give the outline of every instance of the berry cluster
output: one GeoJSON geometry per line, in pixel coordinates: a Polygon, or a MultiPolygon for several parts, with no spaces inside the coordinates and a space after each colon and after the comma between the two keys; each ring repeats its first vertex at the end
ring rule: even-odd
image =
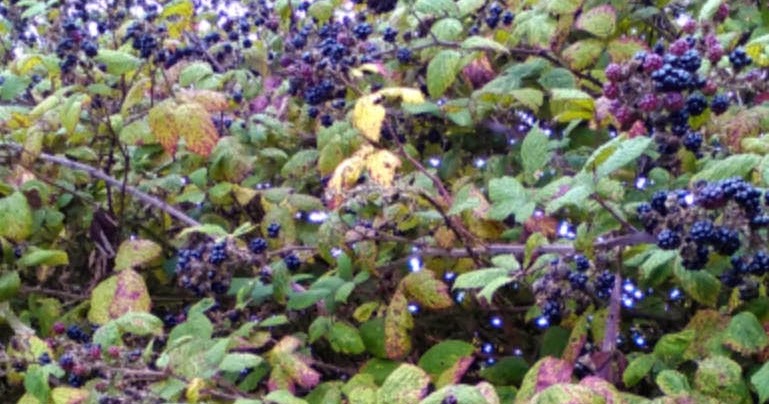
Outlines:
{"type": "Polygon", "coordinates": [[[643,203],[637,207],[638,216],[646,231],[656,235],[657,245],[662,249],[677,250],[682,258],[682,266],[689,270],[700,270],[706,268],[711,253],[732,257],[732,268],[722,275],[723,284],[734,287],[744,283],[746,274],[760,276],[769,271],[769,257],[763,249],[763,234],[760,230],[769,227],[769,217],[764,207],[769,204],[769,195],[740,178],[731,178],[722,181],[697,183],[692,191],[686,190],[662,191],[656,192],[648,203],[643,203]],[[741,256],[734,256],[741,250],[745,251],[741,256]],[[750,251],[755,251],[754,255],[750,256],[750,251]]]}
{"type": "Polygon", "coordinates": [[[209,246],[205,245],[192,249],[183,249],[179,250],[175,272],[178,278],[178,282],[181,287],[193,291],[196,295],[201,296],[211,293],[218,295],[227,293],[232,275],[225,262],[229,265],[228,242],[219,242],[209,246]]]}

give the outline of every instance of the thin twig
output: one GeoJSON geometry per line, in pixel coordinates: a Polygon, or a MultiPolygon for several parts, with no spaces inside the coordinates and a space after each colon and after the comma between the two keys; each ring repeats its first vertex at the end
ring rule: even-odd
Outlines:
{"type": "MultiPolygon", "coordinates": [[[[202,224],[173,206],[130,185],[127,185],[105,173],[101,170],[92,166],[71,160],[65,157],[56,156],[45,153],[41,153],[36,157],[42,160],[63,166],[68,168],[86,172],[93,177],[103,180],[107,185],[118,188],[123,187],[125,191],[138,199],[145,204],[152,206],[164,212],[184,223],[190,226],[198,226],[202,224]]],[[[21,145],[10,142],[2,142],[0,147],[5,147],[23,153],[27,152],[21,145]]]]}

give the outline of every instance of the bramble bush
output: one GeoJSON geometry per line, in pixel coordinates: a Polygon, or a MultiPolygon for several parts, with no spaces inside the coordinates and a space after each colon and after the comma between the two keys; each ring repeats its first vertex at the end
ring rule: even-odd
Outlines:
{"type": "Polygon", "coordinates": [[[3,401],[25,403],[404,403],[749,403],[769,400],[769,251],[769,106],[769,12],[759,1],[433,0],[198,1],[64,1],[4,0],[0,5],[0,128],[0,317],[3,401]]]}

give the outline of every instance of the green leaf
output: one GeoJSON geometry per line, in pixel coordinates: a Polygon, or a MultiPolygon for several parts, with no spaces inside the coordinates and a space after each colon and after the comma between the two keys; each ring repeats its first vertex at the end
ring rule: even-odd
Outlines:
{"type": "Polygon", "coordinates": [[[550,159],[551,154],[548,148],[549,140],[548,136],[537,126],[533,126],[524,139],[521,146],[521,156],[524,172],[529,178],[536,178],[536,173],[546,165],[550,159]]]}
{"type": "Polygon", "coordinates": [[[158,335],[162,335],[163,331],[163,321],[157,317],[149,313],[135,311],[126,313],[113,321],[117,326],[121,332],[125,332],[130,333],[136,336],[158,335]]]}
{"type": "Polygon", "coordinates": [[[683,356],[695,337],[695,332],[692,330],[686,330],[676,333],[664,334],[656,344],[653,351],[655,356],[662,361],[671,366],[674,366],[683,361],[683,356]]]}
{"type": "Polygon", "coordinates": [[[420,402],[418,404],[440,404],[453,402],[465,404],[486,404],[494,402],[494,401],[487,400],[478,388],[469,385],[461,384],[454,384],[452,385],[445,386],[432,393],[420,402]]]}
{"type": "Polygon", "coordinates": [[[312,3],[308,9],[308,15],[318,20],[322,24],[329,20],[333,14],[334,10],[334,6],[331,1],[324,0],[320,0],[312,3]]]}
{"type": "Polygon", "coordinates": [[[301,292],[293,292],[289,293],[289,298],[286,308],[292,310],[302,310],[307,308],[327,297],[330,293],[330,291],[326,289],[314,289],[301,292]]]}
{"type": "Polygon", "coordinates": [[[419,359],[418,366],[429,374],[433,380],[437,380],[440,375],[454,365],[461,358],[471,356],[475,350],[472,344],[463,341],[455,340],[445,340],[429,348],[419,359]]]}
{"type": "Polygon", "coordinates": [[[722,0],[707,0],[701,7],[698,17],[699,21],[703,22],[707,21],[711,21],[716,12],[723,2],[722,0]]]}
{"type": "Polygon", "coordinates": [[[418,367],[410,364],[402,364],[389,375],[380,388],[377,393],[377,402],[381,403],[396,404],[411,404],[419,402],[427,388],[430,381],[428,374],[418,367]]]}
{"type": "Polygon", "coordinates": [[[595,176],[598,178],[604,178],[620,168],[636,161],[650,145],[652,140],[650,137],[640,136],[631,139],[625,140],[619,143],[619,147],[595,169],[595,176]]]}
{"type": "Polygon", "coordinates": [[[480,372],[481,377],[490,382],[496,385],[520,385],[524,377],[530,366],[524,359],[516,356],[511,357],[505,357],[501,359],[495,364],[489,367],[483,368],[480,372]]]}
{"type": "Polygon", "coordinates": [[[581,119],[588,120],[593,118],[595,108],[594,99],[588,94],[580,90],[574,89],[564,89],[550,89],[551,94],[550,105],[551,111],[557,121],[562,122],[568,122],[581,119]]]}
{"type": "Polygon", "coordinates": [[[49,266],[65,265],[69,263],[68,257],[66,251],[56,250],[52,250],[34,249],[29,251],[21,257],[17,263],[21,266],[28,267],[32,267],[44,265],[49,266]]]}
{"type": "Polygon", "coordinates": [[[120,51],[107,49],[99,49],[98,55],[94,58],[98,63],[102,63],[106,66],[108,74],[119,75],[128,73],[138,68],[142,64],[141,60],[128,53],[120,51]]]}
{"type": "Polygon", "coordinates": [[[679,372],[674,370],[667,369],[661,371],[657,376],[655,380],[656,384],[659,386],[660,390],[666,394],[671,395],[685,394],[691,391],[688,381],[684,375],[679,372]]]}
{"type": "Polygon", "coordinates": [[[578,41],[575,42],[563,50],[562,54],[572,69],[578,70],[582,70],[595,64],[604,49],[604,43],[600,40],[591,38],[578,41]]]}
{"type": "Polygon", "coordinates": [[[447,15],[450,16],[458,16],[458,9],[455,3],[450,0],[417,0],[414,4],[414,9],[420,13],[431,14],[437,16],[447,15]]]}
{"type": "Polygon", "coordinates": [[[748,388],[742,377],[742,370],[739,364],[725,356],[716,356],[704,360],[699,363],[694,378],[694,386],[697,391],[715,398],[724,403],[747,403],[752,402],[748,388]]]}
{"type": "Polygon", "coordinates": [[[751,383],[755,389],[758,394],[760,403],[765,403],[769,398],[769,362],[765,362],[758,371],[753,374],[750,379],[751,383]]]}
{"type": "Polygon", "coordinates": [[[678,252],[675,250],[665,250],[655,249],[641,265],[640,267],[643,280],[649,281],[654,283],[657,277],[655,275],[658,269],[673,261],[678,256],[678,252]]]}
{"type": "Polygon", "coordinates": [[[641,354],[630,361],[623,374],[623,383],[628,387],[632,387],[642,380],[651,370],[657,360],[655,356],[650,354],[641,354]]]}
{"type": "Polygon", "coordinates": [[[674,268],[674,273],[684,291],[696,301],[702,304],[710,306],[715,306],[721,287],[721,282],[713,275],[706,271],[688,271],[682,267],[680,258],[676,260],[674,268]]]}
{"type": "Polygon", "coordinates": [[[260,365],[264,362],[263,358],[257,355],[249,353],[227,353],[219,365],[219,369],[223,371],[235,372],[239,372],[245,369],[254,368],[260,365]]]}
{"type": "Polygon", "coordinates": [[[452,215],[456,215],[466,211],[473,210],[481,204],[481,199],[472,192],[471,192],[474,188],[471,183],[460,189],[456,194],[452,205],[447,214],[452,215]]]}
{"type": "Polygon", "coordinates": [[[462,42],[461,47],[465,49],[476,50],[488,50],[496,52],[505,53],[505,54],[509,53],[508,49],[503,45],[491,39],[485,37],[477,36],[470,36],[462,42]]]}
{"type": "Polygon", "coordinates": [[[402,284],[408,297],[418,302],[427,308],[436,310],[451,307],[453,304],[453,300],[449,294],[447,285],[443,282],[436,279],[434,273],[429,270],[420,270],[422,271],[413,272],[408,275],[402,280],[402,284]]]}
{"type": "Polygon", "coordinates": [[[543,105],[544,99],[544,93],[538,89],[532,88],[524,88],[518,89],[511,90],[509,94],[519,103],[528,108],[536,112],[543,105]]]}
{"type": "Polygon", "coordinates": [[[555,68],[549,70],[538,79],[538,83],[545,89],[562,88],[574,88],[576,85],[576,79],[569,69],[562,68],[555,68]]]}
{"type": "Polygon", "coordinates": [[[5,272],[0,276],[0,302],[6,301],[10,299],[16,295],[21,285],[21,280],[17,271],[11,271],[5,272]]]}
{"type": "Polygon", "coordinates": [[[345,354],[358,354],[363,353],[366,348],[357,328],[354,327],[344,322],[338,321],[333,323],[326,336],[333,350],[345,354]]]}
{"type": "Polygon", "coordinates": [[[462,22],[454,18],[444,18],[437,21],[431,26],[430,30],[439,40],[446,41],[453,41],[460,37],[463,30],[462,22]]]}
{"type": "Polygon", "coordinates": [[[614,33],[616,26],[616,10],[610,5],[602,5],[593,8],[581,14],[575,23],[575,27],[588,32],[600,38],[606,38],[610,36],[614,33]]]}
{"type": "Polygon", "coordinates": [[[0,199],[0,236],[17,242],[22,241],[29,237],[32,231],[33,219],[32,211],[23,193],[17,191],[6,197],[0,199]]]}
{"type": "Polygon", "coordinates": [[[745,356],[747,356],[761,352],[769,343],[769,339],[762,325],[754,314],[746,311],[735,315],[731,320],[724,333],[724,338],[723,343],[729,348],[745,356]]]}
{"type": "Polygon", "coordinates": [[[569,363],[563,360],[551,357],[544,357],[532,366],[526,374],[522,382],[517,396],[516,397],[516,402],[529,402],[528,400],[532,399],[537,392],[541,391],[550,386],[562,383],[567,383],[571,381],[572,371],[573,366],[569,363]]]}
{"type": "Polygon", "coordinates": [[[456,279],[452,287],[454,289],[460,289],[483,288],[493,281],[500,278],[509,279],[509,272],[507,269],[499,268],[487,268],[485,269],[481,269],[475,270],[459,275],[456,279]]]}
{"type": "Polygon", "coordinates": [[[453,50],[442,50],[432,58],[427,68],[426,78],[428,91],[431,97],[438,98],[442,96],[455,80],[462,67],[461,64],[462,55],[458,52],[453,50]]]}
{"type": "Polygon", "coordinates": [[[737,176],[742,178],[749,173],[761,160],[761,156],[753,154],[737,154],[718,160],[713,160],[691,178],[691,182],[695,183],[700,180],[715,181],[737,176]]]}
{"type": "Polygon", "coordinates": [[[489,218],[495,220],[504,220],[511,214],[515,214],[515,219],[517,223],[524,223],[533,213],[536,205],[524,187],[513,177],[506,176],[504,177],[491,179],[488,186],[489,190],[489,197],[492,203],[491,209],[488,215],[489,218]]]}
{"type": "Polygon", "coordinates": [[[179,78],[179,84],[183,87],[194,85],[207,78],[213,74],[213,69],[208,63],[202,62],[195,62],[186,66],[181,70],[179,78]]]}
{"type": "Polygon", "coordinates": [[[115,271],[132,268],[137,268],[149,264],[158,260],[162,255],[162,247],[151,240],[135,239],[124,241],[119,247],[115,261],[115,271]]]}
{"type": "Polygon", "coordinates": [[[456,3],[458,10],[458,17],[464,17],[469,14],[474,12],[484,6],[485,2],[484,0],[458,0],[456,3]]]}
{"type": "Polygon", "coordinates": [[[408,301],[401,292],[396,292],[392,297],[386,311],[384,323],[384,340],[386,353],[388,358],[393,359],[402,358],[410,352],[412,347],[410,332],[414,325],[413,317],[408,310],[408,301]]]}
{"type": "Polygon", "coordinates": [[[576,12],[583,3],[583,0],[547,0],[545,6],[546,10],[551,13],[560,15],[565,14],[571,14],[576,12]]]}

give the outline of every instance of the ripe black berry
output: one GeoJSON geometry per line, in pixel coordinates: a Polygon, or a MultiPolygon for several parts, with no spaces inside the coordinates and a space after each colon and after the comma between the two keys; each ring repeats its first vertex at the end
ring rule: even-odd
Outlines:
{"type": "Polygon", "coordinates": [[[715,209],[723,206],[726,201],[726,198],[724,194],[723,189],[720,185],[713,184],[709,184],[699,189],[697,196],[697,203],[702,207],[706,209],[715,209]]]}
{"type": "Polygon", "coordinates": [[[675,249],[679,247],[681,243],[681,237],[679,233],[673,230],[669,229],[664,229],[657,235],[657,245],[661,248],[667,250],[675,249]]]}
{"type": "Polygon", "coordinates": [[[701,220],[696,222],[691,226],[689,236],[693,241],[699,244],[703,244],[709,242],[713,236],[714,230],[714,226],[711,220],[701,220]]]}
{"type": "Polygon", "coordinates": [[[81,48],[88,57],[95,57],[98,53],[98,48],[96,44],[91,41],[84,41],[82,45],[81,44],[81,48]]]}
{"type": "Polygon", "coordinates": [[[768,272],[769,272],[769,255],[764,251],[760,251],[756,253],[748,266],[748,272],[755,275],[760,276],[768,272]]]}
{"type": "Polygon", "coordinates": [[[51,359],[49,354],[47,353],[49,352],[44,352],[39,356],[38,361],[41,365],[45,365],[51,363],[51,359]]]}
{"type": "Polygon", "coordinates": [[[321,125],[325,127],[329,127],[332,126],[334,121],[330,114],[324,114],[323,116],[322,114],[320,121],[321,121],[321,125]]]}
{"type": "Polygon", "coordinates": [[[301,266],[301,262],[299,258],[295,255],[291,254],[286,256],[283,260],[286,266],[289,270],[297,270],[301,266]]]}
{"type": "Polygon", "coordinates": [[[269,238],[277,238],[279,235],[281,228],[280,224],[275,222],[268,224],[267,230],[267,234],[269,238]]]}
{"type": "Polygon", "coordinates": [[[700,150],[703,140],[702,135],[698,132],[693,132],[689,131],[684,137],[682,141],[683,146],[688,150],[692,152],[696,153],[700,150]]]}
{"type": "Polygon", "coordinates": [[[615,275],[608,271],[604,271],[600,274],[599,274],[595,281],[595,291],[598,298],[602,299],[606,299],[611,295],[614,285],[615,279],[615,275]]]}
{"type": "Polygon", "coordinates": [[[572,287],[579,290],[585,289],[588,280],[588,276],[586,274],[578,272],[569,272],[568,279],[572,287]]]}
{"type": "Polygon", "coordinates": [[[576,271],[583,272],[587,271],[590,267],[590,263],[589,259],[585,256],[581,254],[574,256],[575,267],[576,265],[576,271]]]}
{"type": "Polygon", "coordinates": [[[713,97],[710,107],[712,112],[717,115],[721,114],[727,110],[730,102],[728,96],[723,94],[718,94],[713,97]]]}
{"type": "Polygon", "coordinates": [[[690,116],[698,116],[702,114],[707,107],[707,101],[702,94],[697,92],[689,96],[686,101],[686,109],[690,116]]]}
{"type": "Polygon", "coordinates": [[[717,252],[722,255],[729,256],[735,253],[740,247],[740,240],[738,231],[724,227],[716,228],[711,239],[711,243],[715,250],[717,252]]]}
{"type": "Polygon", "coordinates": [[[651,207],[663,216],[667,214],[667,208],[665,204],[667,199],[667,192],[663,191],[658,191],[652,196],[651,203],[651,207]]]}
{"type": "Polygon", "coordinates": [[[515,16],[511,11],[506,11],[502,16],[502,21],[504,25],[508,26],[512,24],[515,16]]]}
{"type": "Polygon", "coordinates": [[[734,66],[734,68],[738,70],[752,63],[752,59],[748,56],[743,48],[739,47],[732,51],[729,55],[729,59],[730,63],[734,66]]]}
{"type": "Polygon", "coordinates": [[[251,240],[248,245],[250,251],[255,254],[260,254],[267,250],[268,245],[266,240],[260,237],[251,240]]]}
{"type": "Polygon", "coordinates": [[[412,53],[410,49],[406,48],[399,48],[397,51],[396,55],[397,59],[400,63],[408,63],[411,61],[412,57],[412,53]]]}
{"type": "Polygon", "coordinates": [[[357,39],[362,40],[366,40],[373,30],[370,24],[364,22],[357,25],[353,28],[353,33],[357,39]]]}
{"type": "Polygon", "coordinates": [[[209,255],[208,260],[209,263],[215,265],[221,264],[222,262],[226,261],[228,257],[226,249],[226,242],[219,242],[214,245],[209,255]]]}
{"type": "Polygon", "coordinates": [[[388,26],[389,27],[386,27],[383,33],[383,40],[386,42],[391,43],[395,42],[396,38],[398,34],[398,31],[393,28],[388,26]]]}

